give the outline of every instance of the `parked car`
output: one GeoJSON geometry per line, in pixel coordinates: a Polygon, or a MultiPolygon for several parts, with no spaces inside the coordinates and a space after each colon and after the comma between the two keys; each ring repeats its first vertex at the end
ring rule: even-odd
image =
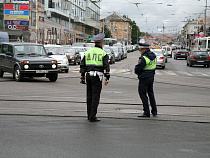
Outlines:
{"type": "Polygon", "coordinates": [[[127,58],[127,51],[126,46],[123,46],[124,56],[124,58],[127,58]]]}
{"type": "Polygon", "coordinates": [[[168,56],[168,53],[164,50],[166,49],[161,49],[163,53],[163,55],[164,55],[166,59],[166,64],[167,62],[168,58],[167,60],[168,56]]]}
{"type": "Polygon", "coordinates": [[[165,57],[163,52],[162,49],[152,49],[151,51],[156,54],[157,61],[156,65],[158,66],[156,67],[162,67],[160,68],[165,69],[166,61],[166,57],[165,57]]]}
{"type": "Polygon", "coordinates": [[[193,67],[191,66],[195,65],[203,65],[209,68],[210,66],[210,56],[208,52],[209,51],[193,51],[191,52],[190,52],[187,58],[187,66],[193,67]]]}
{"type": "Polygon", "coordinates": [[[58,68],[60,71],[64,71],[66,73],[70,72],[69,71],[69,64],[66,54],[65,56],[64,48],[60,45],[44,45],[45,48],[49,56],[57,60],[58,62],[58,68]]]}
{"type": "Polygon", "coordinates": [[[115,61],[120,61],[121,59],[121,52],[119,47],[109,47],[113,50],[115,57],[115,61]]]}
{"type": "Polygon", "coordinates": [[[171,59],[172,57],[172,48],[169,46],[163,46],[162,49],[163,49],[167,52],[165,53],[168,53],[168,57],[169,55],[171,59]]]}
{"type": "Polygon", "coordinates": [[[187,59],[188,53],[188,51],[184,49],[180,49],[175,51],[174,52],[174,59],[178,60],[176,59],[180,58],[184,58],[187,59]]]}
{"type": "Polygon", "coordinates": [[[106,52],[109,57],[109,62],[110,64],[114,64],[115,62],[115,57],[114,52],[112,48],[104,48],[105,53],[106,52]]]}
{"type": "Polygon", "coordinates": [[[13,78],[18,82],[23,81],[24,77],[30,77],[28,78],[37,77],[48,77],[51,82],[55,82],[57,80],[58,74],[57,65],[57,61],[54,59],[48,56],[43,46],[43,45],[31,43],[10,43],[4,42],[6,43],[0,43],[0,77],[3,77],[5,71],[13,74],[13,78]]]}
{"type": "Polygon", "coordinates": [[[69,64],[71,64],[71,63],[75,65],[78,63],[79,65],[81,62],[81,56],[79,52],[79,49],[75,47],[71,47],[73,48],[64,49],[65,54],[67,57],[69,64]]]}

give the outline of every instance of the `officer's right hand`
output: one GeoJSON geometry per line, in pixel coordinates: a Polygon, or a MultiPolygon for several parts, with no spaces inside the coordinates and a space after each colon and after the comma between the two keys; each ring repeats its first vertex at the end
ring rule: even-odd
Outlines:
{"type": "Polygon", "coordinates": [[[105,80],[105,86],[107,86],[109,82],[109,80],[105,80]]]}

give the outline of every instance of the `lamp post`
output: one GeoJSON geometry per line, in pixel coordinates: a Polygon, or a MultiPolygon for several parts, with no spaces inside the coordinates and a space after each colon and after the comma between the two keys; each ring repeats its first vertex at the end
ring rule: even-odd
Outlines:
{"type": "Polygon", "coordinates": [[[38,0],[36,0],[36,38],[35,36],[36,40],[35,38],[37,44],[38,42],[38,0]]]}

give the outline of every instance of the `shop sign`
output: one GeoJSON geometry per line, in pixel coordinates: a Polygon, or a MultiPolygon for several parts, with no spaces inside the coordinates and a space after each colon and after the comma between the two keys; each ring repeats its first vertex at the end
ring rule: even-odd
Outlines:
{"type": "Polygon", "coordinates": [[[28,26],[29,25],[29,21],[25,21],[15,20],[5,20],[4,23],[6,25],[21,25],[28,26]]]}
{"type": "Polygon", "coordinates": [[[5,25],[5,30],[28,30],[28,26],[24,26],[10,25],[5,25]]]}
{"type": "Polygon", "coordinates": [[[29,16],[25,15],[4,15],[4,20],[16,20],[25,21],[29,21],[29,16]]]}
{"type": "Polygon", "coordinates": [[[5,15],[29,15],[29,11],[22,11],[10,10],[6,10],[4,11],[5,15]]]}

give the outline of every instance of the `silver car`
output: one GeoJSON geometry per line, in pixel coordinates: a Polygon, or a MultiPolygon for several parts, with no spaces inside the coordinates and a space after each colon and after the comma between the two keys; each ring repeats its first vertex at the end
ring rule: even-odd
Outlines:
{"type": "Polygon", "coordinates": [[[115,61],[120,61],[121,59],[121,53],[119,49],[121,48],[115,47],[111,47],[114,52],[115,57],[115,61]]]}
{"type": "Polygon", "coordinates": [[[63,47],[59,45],[44,45],[45,48],[48,54],[48,56],[49,56],[55,59],[56,61],[57,59],[58,65],[58,69],[61,71],[65,71],[65,73],[68,73],[69,71],[69,63],[66,55],[65,54],[63,47]]]}
{"type": "Polygon", "coordinates": [[[157,64],[156,62],[157,67],[162,67],[160,68],[165,69],[166,62],[166,58],[162,49],[152,49],[151,51],[156,54],[157,60],[157,64]]]}

